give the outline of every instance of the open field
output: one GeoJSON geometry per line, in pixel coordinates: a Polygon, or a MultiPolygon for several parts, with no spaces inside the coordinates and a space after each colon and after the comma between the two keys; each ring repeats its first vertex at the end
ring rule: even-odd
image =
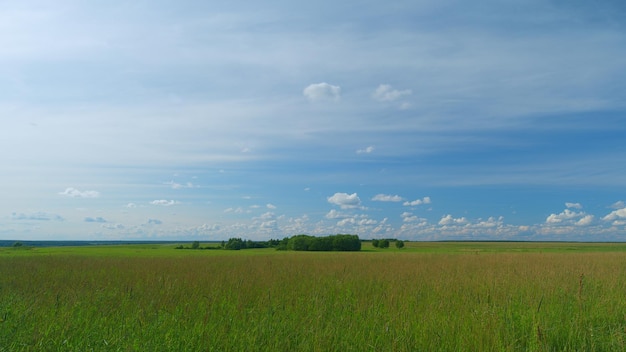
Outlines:
{"type": "Polygon", "coordinates": [[[185,350],[246,351],[456,351],[622,351],[626,349],[626,244],[546,243],[407,243],[408,248],[378,250],[366,244],[362,252],[288,252],[265,249],[238,251],[208,250],[175,250],[172,245],[105,246],[22,249],[4,248],[0,250],[0,351],[43,350],[139,350],[162,351],[185,350]]]}

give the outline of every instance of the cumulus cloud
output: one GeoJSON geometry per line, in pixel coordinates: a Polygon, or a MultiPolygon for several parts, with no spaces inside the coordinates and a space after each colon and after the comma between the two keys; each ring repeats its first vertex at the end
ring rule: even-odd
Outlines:
{"type": "Polygon", "coordinates": [[[358,154],[368,154],[372,153],[375,149],[375,147],[373,146],[369,146],[363,149],[359,149],[355,152],[358,154]]]}
{"type": "Polygon", "coordinates": [[[399,202],[404,200],[401,196],[397,195],[392,195],[380,194],[376,194],[372,199],[373,201],[390,202],[399,202]]]}
{"type": "Polygon", "coordinates": [[[577,227],[578,226],[586,226],[590,225],[593,221],[594,217],[593,215],[586,215],[576,222],[577,227]]]}
{"type": "Polygon", "coordinates": [[[349,225],[355,224],[355,222],[356,222],[354,218],[346,218],[337,222],[337,225],[341,227],[343,227],[349,225]]]}
{"type": "Polygon", "coordinates": [[[270,203],[268,203],[267,205],[266,203],[266,208],[271,209],[276,209],[276,206],[270,203]]]}
{"type": "Polygon", "coordinates": [[[475,224],[474,226],[478,228],[495,228],[503,225],[505,219],[501,216],[496,219],[495,217],[490,217],[486,220],[479,219],[475,224]]]}
{"type": "Polygon", "coordinates": [[[582,209],[582,205],[578,203],[566,203],[566,209],[562,212],[558,214],[550,214],[546,219],[546,224],[551,225],[565,225],[586,226],[591,224],[594,220],[594,216],[587,214],[583,211],[574,211],[569,209],[582,209]]]}
{"type": "Polygon", "coordinates": [[[155,200],[150,203],[150,204],[160,206],[170,206],[180,204],[180,202],[173,200],[165,200],[161,199],[163,200],[155,200]]]}
{"type": "Polygon", "coordinates": [[[422,219],[417,216],[416,216],[409,212],[405,212],[401,214],[401,216],[403,220],[403,222],[408,223],[422,221],[425,219],[422,219]]]}
{"type": "Polygon", "coordinates": [[[124,207],[129,208],[136,208],[137,206],[136,204],[131,202],[132,203],[129,203],[124,207]]]}
{"type": "Polygon", "coordinates": [[[425,204],[430,204],[431,202],[431,201],[430,197],[423,197],[425,198],[415,200],[413,201],[407,201],[402,204],[405,206],[415,206],[425,204]]]}
{"type": "Polygon", "coordinates": [[[335,205],[339,206],[343,209],[357,208],[361,206],[361,201],[357,194],[357,193],[350,194],[344,193],[336,193],[332,196],[327,198],[328,202],[335,205]]]}
{"type": "Polygon", "coordinates": [[[303,94],[308,100],[312,102],[325,101],[339,101],[341,93],[341,87],[337,86],[323,82],[321,83],[312,84],[303,89],[303,94]]]}
{"type": "Polygon", "coordinates": [[[582,212],[578,212],[572,211],[568,209],[565,209],[564,211],[559,214],[550,214],[546,219],[546,223],[556,224],[557,223],[561,223],[565,221],[570,220],[584,216],[582,212]]]}
{"type": "Polygon", "coordinates": [[[613,221],[626,219],[626,207],[619,209],[613,211],[602,218],[602,220],[607,221],[613,221]]]}
{"type": "Polygon", "coordinates": [[[615,209],[619,209],[626,208],[626,204],[625,202],[620,200],[614,203],[610,206],[610,208],[615,209]]]}
{"type": "Polygon", "coordinates": [[[157,219],[148,219],[147,224],[152,225],[161,225],[162,223],[162,221],[157,219]]]}
{"type": "Polygon", "coordinates": [[[100,192],[91,190],[89,191],[81,191],[75,188],[70,187],[65,189],[65,191],[57,193],[60,195],[73,198],[96,198],[100,196],[100,192]]]}
{"type": "Polygon", "coordinates": [[[439,222],[439,225],[445,226],[454,225],[460,225],[468,223],[468,220],[464,217],[458,218],[454,218],[449,214],[442,217],[439,222]]]}
{"type": "Polygon", "coordinates": [[[387,102],[394,101],[404,96],[411,95],[413,91],[409,90],[401,90],[393,89],[392,85],[385,84],[381,84],[377,88],[372,95],[373,99],[383,102],[387,102]]]}
{"type": "Polygon", "coordinates": [[[94,217],[96,218],[90,217],[85,217],[84,220],[84,222],[99,223],[106,223],[107,221],[107,220],[101,217],[94,217]]]}

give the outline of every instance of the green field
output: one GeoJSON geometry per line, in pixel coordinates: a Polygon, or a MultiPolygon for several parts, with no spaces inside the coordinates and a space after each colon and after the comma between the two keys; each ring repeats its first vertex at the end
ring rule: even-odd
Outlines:
{"type": "Polygon", "coordinates": [[[173,245],[149,245],[0,249],[0,351],[56,350],[95,351],[393,351],[624,351],[626,341],[626,244],[477,242],[408,243],[405,249],[375,249],[366,242],[361,252],[296,252],[256,249],[237,251],[215,250],[175,250],[173,245]]]}

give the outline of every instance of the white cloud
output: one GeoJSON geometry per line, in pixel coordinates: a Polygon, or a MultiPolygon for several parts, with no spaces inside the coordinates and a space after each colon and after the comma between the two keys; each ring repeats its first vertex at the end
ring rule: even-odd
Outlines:
{"type": "Polygon", "coordinates": [[[351,224],[355,224],[355,222],[356,222],[354,218],[346,218],[337,222],[337,225],[342,227],[351,224]]]}
{"type": "Polygon", "coordinates": [[[567,208],[562,212],[558,214],[550,214],[546,219],[546,224],[553,225],[565,225],[586,226],[592,223],[595,216],[587,214],[583,211],[578,212],[570,210],[569,208],[577,209],[581,209],[583,207],[578,203],[566,203],[567,208]]]}
{"type": "Polygon", "coordinates": [[[624,208],[618,209],[613,211],[602,218],[602,220],[607,221],[612,221],[626,219],[626,207],[624,208]]]}
{"type": "Polygon", "coordinates": [[[581,217],[585,214],[582,212],[578,212],[572,211],[568,209],[565,209],[564,211],[559,214],[550,214],[546,219],[546,223],[555,224],[561,223],[570,220],[581,217]]]}
{"type": "Polygon", "coordinates": [[[373,201],[390,202],[399,202],[405,199],[398,195],[390,195],[382,194],[378,194],[372,198],[373,201]]]}
{"type": "Polygon", "coordinates": [[[495,217],[490,217],[486,220],[483,220],[479,219],[479,220],[474,226],[478,228],[495,228],[503,225],[504,218],[501,215],[500,217],[496,219],[495,217]]]}
{"type": "Polygon", "coordinates": [[[403,222],[409,223],[412,222],[416,222],[422,220],[424,220],[416,216],[409,212],[403,212],[401,215],[403,222]]]}
{"type": "Polygon", "coordinates": [[[206,224],[200,225],[202,226],[197,227],[197,230],[202,232],[207,231],[217,231],[221,229],[221,226],[217,224],[210,224],[212,225],[206,224]]]}
{"type": "Polygon", "coordinates": [[[610,206],[610,208],[615,209],[619,209],[624,208],[626,207],[626,203],[625,202],[620,200],[614,203],[610,206]]]}
{"type": "Polygon", "coordinates": [[[328,202],[335,205],[339,206],[343,209],[357,208],[361,205],[361,201],[357,194],[357,193],[350,194],[344,193],[336,193],[332,196],[327,198],[328,202]]]}
{"type": "Polygon", "coordinates": [[[155,200],[150,203],[150,204],[160,206],[170,206],[180,204],[180,202],[173,200],[155,200]]]}
{"type": "Polygon", "coordinates": [[[431,201],[430,197],[424,197],[423,199],[419,199],[412,201],[407,201],[402,204],[405,206],[415,206],[425,204],[430,204],[431,202],[431,201]]]}
{"type": "Polygon", "coordinates": [[[355,152],[358,154],[368,154],[372,153],[375,149],[375,147],[373,146],[369,146],[363,149],[359,149],[355,152]]]}
{"type": "Polygon", "coordinates": [[[79,191],[79,190],[75,188],[70,187],[65,189],[66,190],[57,194],[61,195],[74,198],[96,198],[100,196],[100,193],[97,191],[79,191]]]}
{"type": "Polygon", "coordinates": [[[401,90],[393,89],[391,85],[385,84],[381,84],[377,88],[372,95],[373,99],[383,102],[394,101],[404,96],[411,95],[413,91],[409,90],[401,90]]]}
{"type": "Polygon", "coordinates": [[[375,225],[379,222],[373,219],[362,219],[357,222],[357,224],[360,226],[366,226],[375,225]]]}
{"type": "Polygon", "coordinates": [[[324,82],[320,83],[312,84],[308,86],[303,90],[303,94],[308,100],[313,102],[322,101],[337,101],[340,99],[341,89],[339,86],[332,85],[324,82]]]}
{"type": "Polygon", "coordinates": [[[274,230],[278,229],[278,222],[275,220],[267,220],[269,221],[265,221],[260,224],[259,227],[263,229],[270,229],[274,230]]]}
{"type": "Polygon", "coordinates": [[[439,222],[439,225],[445,226],[450,225],[460,225],[465,224],[469,221],[464,217],[458,218],[454,218],[449,214],[444,216],[443,216],[439,222]]]}
{"type": "Polygon", "coordinates": [[[594,216],[592,215],[586,215],[579,220],[576,223],[577,226],[587,226],[591,224],[594,218],[594,216]]]}
{"type": "Polygon", "coordinates": [[[136,208],[137,206],[136,204],[131,202],[132,203],[129,203],[124,207],[129,208],[136,208]]]}
{"type": "Polygon", "coordinates": [[[333,219],[344,218],[348,217],[348,215],[341,213],[334,209],[332,209],[324,216],[328,219],[333,219]]]}
{"type": "Polygon", "coordinates": [[[278,208],[274,205],[270,203],[268,203],[267,205],[266,203],[266,208],[270,209],[274,209],[278,208]]]}

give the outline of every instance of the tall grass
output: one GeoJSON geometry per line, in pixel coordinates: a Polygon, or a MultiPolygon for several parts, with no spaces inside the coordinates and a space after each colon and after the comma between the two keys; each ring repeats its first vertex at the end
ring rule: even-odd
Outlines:
{"type": "Polygon", "coordinates": [[[140,350],[161,351],[184,350],[242,351],[456,351],[623,351],[626,337],[626,253],[490,253],[468,254],[388,253],[283,253],[269,251],[265,254],[213,255],[170,257],[21,256],[0,258],[0,351],[38,350],[140,350]]]}

